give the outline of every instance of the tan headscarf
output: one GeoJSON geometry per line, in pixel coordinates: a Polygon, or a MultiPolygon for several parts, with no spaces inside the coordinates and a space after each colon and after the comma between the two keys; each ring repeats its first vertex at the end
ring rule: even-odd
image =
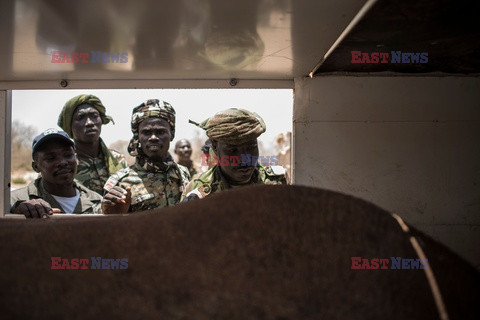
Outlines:
{"type": "Polygon", "coordinates": [[[231,108],[218,113],[199,124],[190,120],[190,122],[198,126],[206,131],[206,135],[212,140],[216,140],[224,142],[228,144],[238,145],[256,138],[266,131],[266,126],[262,118],[257,113],[243,109],[231,108]]]}

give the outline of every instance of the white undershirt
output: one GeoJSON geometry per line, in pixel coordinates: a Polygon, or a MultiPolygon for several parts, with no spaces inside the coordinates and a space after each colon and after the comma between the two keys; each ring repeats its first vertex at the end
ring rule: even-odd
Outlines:
{"type": "Polygon", "coordinates": [[[52,195],[56,201],[60,204],[66,214],[70,214],[73,213],[76,206],[80,197],[80,193],[78,189],[75,189],[76,193],[76,195],[72,197],[63,197],[52,195]]]}

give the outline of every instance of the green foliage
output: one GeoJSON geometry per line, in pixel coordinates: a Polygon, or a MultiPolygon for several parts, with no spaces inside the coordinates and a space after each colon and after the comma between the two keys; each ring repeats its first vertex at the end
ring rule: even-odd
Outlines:
{"type": "Polygon", "coordinates": [[[31,164],[32,160],[31,151],[31,144],[34,137],[37,131],[35,127],[23,124],[23,123],[17,120],[12,122],[11,137],[11,169],[12,173],[19,171],[32,171],[31,164]]]}
{"type": "Polygon", "coordinates": [[[13,178],[12,181],[13,184],[17,184],[22,185],[28,183],[21,177],[15,177],[17,178],[13,178]]]}

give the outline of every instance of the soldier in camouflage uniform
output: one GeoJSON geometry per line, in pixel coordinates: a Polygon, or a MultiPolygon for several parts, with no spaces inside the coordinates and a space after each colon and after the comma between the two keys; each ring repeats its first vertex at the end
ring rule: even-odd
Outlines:
{"type": "Polygon", "coordinates": [[[174,137],[175,129],[175,111],[169,103],[155,99],[151,99],[133,109],[131,127],[134,135],[130,142],[128,149],[130,154],[136,157],[135,164],[125,169],[121,169],[110,177],[103,188],[108,192],[104,195],[102,206],[104,213],[120,213],[141,211],[169,206],[173,206],[179,202],[183,191],[190,178],[188,169],[174,162],[168,151],[170,144],[174,137]]]}
{"type": "Polygon", "coordinates": [[[207,135],[211,141],[210,159],[219,158],[220,162],[189,183],[181,198],[185,202],[204,197],[233,188],[257,184],[286,184],[285,171],[281,166],[271,166],[265,167],[256,163],[239,163],[238,159],[244,159],[247,155],[255,160],[259,153],[257,139],[266,129],[263,119],[256,113],[241,109],[232,108],[221,112],[199,124],[189,121],[206,130],[207,135]]]}
{"type": "Polygon", "coordinates": [[[176,142],[174,152],[176,154],[178,158],[177,163],[184,166],[188,168],[190,176],[191,178],[199,172],[199,168],[195,165],[191,159],[192,151],[191,142],[186,139],[182,139],[176,142]]]}
{"type": "Polygon", "coordinates": [[[75,97],[66,102],[58,119],[58,125],[68,133],[75,141],[78,160],[78,166],[76,179],[90,189],[100,194],[103,194],[103,187],[110,175],[111,175],[120,169],[128,167],[123,155],[113,150],[108,149],[103,141],[100,137],[102,124],[106,124],[113,120],[109,115],[107,117],[105,108],[99,98],[93,95],[87,95],[83,94],[75,97]]]}

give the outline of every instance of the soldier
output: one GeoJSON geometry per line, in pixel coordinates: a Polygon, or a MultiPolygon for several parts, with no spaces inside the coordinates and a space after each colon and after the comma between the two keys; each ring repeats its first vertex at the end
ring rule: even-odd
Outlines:
{"type": "Polygon", "coordinates": [[[131,127],[133,135],[128,148],[130,154],[136,157],[136,163],[128,168],[119,170],[108,179],[104,187],[107,192],[104,196],[102,206],[104,213],[120,213],[133,212],[172,206],[179,202],[183,191],[190,178],[187,168],[175,163],[168,150],[175,133],[175,111],[169,103],[155,99],[151,99],[134,108],[132,114],[131,127]]]}
{"type": "Polygon", "coordinates": [[[28,218],[46,218],[53,213],[90,213],[101,214],[101,204],[102,196],[86,188],[74,180],[77,168],[77,161],[73,142],[66,132],[54,129],[49,129],[40,134],[33,140],[32,149],[32,168],[42,176],[33,181],[26,187],[11,191],[11,213],[24,214],[28,218]]]}
{"type": "Polygon", "coordinates": [[[199,124],[193,123],[205,130],[211,141],[210,155],[215,165],[207,171],[189,183],[182,197],[184,202],[205,197],[211,194],[237,187],[258,184],[286,184],[285,171],[282,167],[276,166],[263,167],[255,161],[247,163],[246,159],[258,159],[259,152],[257,141],[257,137],[267,130],[262,118],[255,113],[242,109],[231,108],[221,112],[199,124]]]}
{"type": "Polygon", "coordinates": [[[192,151],[191,143],[186,139],[182,139],[176,142],[174,152],[177,155],[178,159],[177,163],[184,166],[188,168],[190,176],[191,177],[198,173],[198,169],[191,159],[192,151]]]}
{"type": "Polygon", "coordinates": [[[72,98],[65,104],[59,116],[58,125],[68,133],[75,141],[77,155],[79,161],[76,179],[90,189],[100,194],[103,194],[103,187],[106,182],[108,177],[120,169],[129,167],[122,154],[108,148],[100,137],[102,124],[106,124],[113,120],[109,115],[107,117],[105,108],[99,98],[93,95],[87,95],[83,94],[72,98]]]}

